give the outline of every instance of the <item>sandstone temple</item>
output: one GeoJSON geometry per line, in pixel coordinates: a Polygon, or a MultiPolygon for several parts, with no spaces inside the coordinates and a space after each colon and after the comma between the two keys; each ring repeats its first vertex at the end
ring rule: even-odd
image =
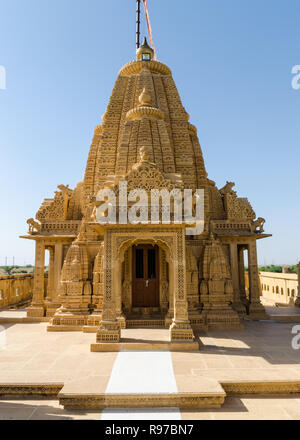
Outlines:
{"type": "Polygon", "coordinates": [[[145,40],[137,51],[137,59],[125,65],[120,71],[101,122],[95,129],[83,179],[73,190],[67,185],[59,185],[53,198],[44,200],[34,219],[28,219],[29,233],[24,238],[35,241],[35,263],[33,299],[27,313],[29,317],[51,317],[48,331],[74,331],[95,332],[95,345],[119,344],[123,328],[169,328],[170,343],[193,343],[195,330],[241,328],[242,317],[263,318],[266,314],[260,300],[256,241],[268,236],[263,229],[264,219],[256,216],[247,198],[240,198],[233,189],[234,183],[229,181],[220,190],[207,174],[196,127],[189,122],[190,118],[182,103],[169,67],[154,59],[154,53],[145,40]],[[112,188],[118,198],[118,183],[126,180],[129,190],[136,188],[144,189],[150,195],[151,189],[204,189],[204,231],[199,235],[186,235],[186,224],[120,224],[100,224],[97,220],[97,195],[100,189],[112,188]],[[47,281],[44,274],[45,251],[49,251],[49,265],[47,281]],[[245,257],[249,271],[249,292],[245,287],[245,257]]]}

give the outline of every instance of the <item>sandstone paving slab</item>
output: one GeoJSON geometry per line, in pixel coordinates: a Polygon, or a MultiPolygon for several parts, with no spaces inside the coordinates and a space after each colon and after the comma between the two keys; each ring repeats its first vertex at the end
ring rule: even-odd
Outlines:
{"type": "Polygon", "coordinates": [[[94,376],[90,375],[90,376],[84,378],[78,379],[74,379],[66,382],[60,394],[66,395],[64,394],[71,395],[79,395],[83,394],[88,395],[101,394],[105,394],[110,377],[110,375],[102,375],[94,376]]]}
{"type": "Polygon", "coordinates": [[[34,412],[35,408],[29,407],[24,406],[16,408],[15,409],[14,407],[12,412],[12,408],[6,408],[1,406],[1,401],[0,404],[0,420],[29,420],[34,412]]]}
{"type": "Polygon", "coordinates": [[[192,393],[203,394],[222,395],[226,396],[224,390],[220,384],[216,379],[212,378],[202,377],[183,374],[185,375],[177,375],[175,376],[177,387],[179,393],[192,393]]]}

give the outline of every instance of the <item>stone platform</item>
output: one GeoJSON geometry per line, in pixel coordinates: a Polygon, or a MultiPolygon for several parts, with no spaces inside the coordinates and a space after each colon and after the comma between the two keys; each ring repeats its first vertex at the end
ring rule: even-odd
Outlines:
{"type": "MultiPolygon", "coordinates": [[[[244,321],[245,329],[234,331],[229,330],[202,332],[196,335],[196,342],[200,344],[200,350],[188,352],[155,351],[90,352],[90,347],[95,341],[95,334],[66,332],[58,333],[46,331],[47,323],[7,323],[0,326],[0,418],[8,414],[13,418],[24,414],[30,418],[34,408],[44,408],[37,411],[40,417],[51,417],[52,410],[61,418],[85,418],[116,417],[131,417],[139,410],[143,415],[153,405],[161,418],[167,411],[167,417],[192,418],[253,418],[257,417],[300,418],[300,350],[294,350],[291,345],[293,324],[274,322],[244,321]],[[224,396],[225,401],[220,408],[212,410],[212,397],[217,398],[219,405],[224,396]],[[144,409],[126,409],[136,398],[144,409]],[[263,413],[269,404],[272,409],[267,414],[263,413]],[[64,409],[64,405],[69,408],[77,407],[77,411],[64,409]],[[50,403],[43,403],[41,399],[48,399],[50,403]],[[80,413],[80,404],[86,413],[80,413]],[[123,410],[118,410],[115,406],[123,406],[123,410]],[[215,394],[210,396],[213,385],[215,394]],[[169,406],[177,405],[175,410],[169,406]],[[147,397],[152,401],[150,406],[147,397]]],[[[153,335],[153,329],[139,329],[139,338],[153,335]]],[[[126,332],[136,331],[129,328],[126,332]]],[[[165,329],[154,329],[159,332],[165,329]]]]}

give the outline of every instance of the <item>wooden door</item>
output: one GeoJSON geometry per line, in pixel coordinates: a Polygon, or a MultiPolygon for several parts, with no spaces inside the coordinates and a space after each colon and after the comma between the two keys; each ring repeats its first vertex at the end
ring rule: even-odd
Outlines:
{"type": "Polygon", "coordinates": [[[132,307],[159,307],[159,273],[158,254],[158,246],[145,245],[133,246],[133,264],[132,271],[133,269],[132,301],[132,307]]]}

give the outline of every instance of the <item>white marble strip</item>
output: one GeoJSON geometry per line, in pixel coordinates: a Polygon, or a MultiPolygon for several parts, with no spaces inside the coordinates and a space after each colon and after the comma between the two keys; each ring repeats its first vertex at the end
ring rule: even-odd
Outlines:
{"type": "MultiPolygon", "coordinates": [[[[115,394],[120,394],[135,393],[139,394],[152,393],[177,393],[178,391],[172,363],[172,357],[170,352],[161,352],[149,351],[145,352],[139,351],[136,352],[124,351],[118,353],[111,374],[109,382],[107,386],[106,393],[115,394]]],[[[161,420],[180,420],[181,417],[179,408],[169,408],[165,409],[116,409],[103,410],[102,415],[102,420],[144,420],[148,419],[161,420]]]]}

